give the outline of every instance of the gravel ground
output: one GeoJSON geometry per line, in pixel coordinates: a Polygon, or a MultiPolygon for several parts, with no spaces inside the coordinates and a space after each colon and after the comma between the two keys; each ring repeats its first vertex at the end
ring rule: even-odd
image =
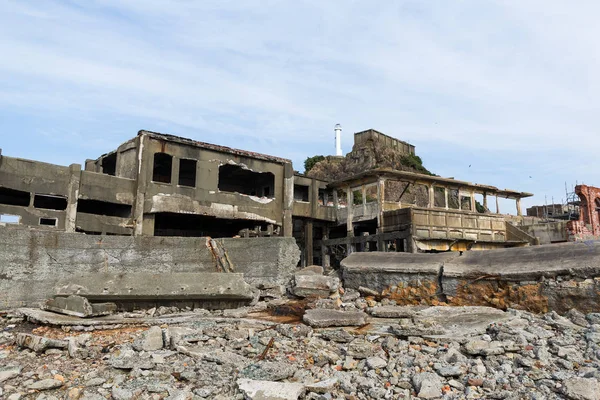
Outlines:
{"type": "MultiPolygon", "coordinates": [[[[402,318],[371,319],[369,325],[364,327],[314,329],[291,318],[255,313],[256,308],[226,312],[199,312],[197,320],[180,325],[142,326],[88,332],[58,327],[38,327],[27,322],[17,312],[0,315],[0,399],[56,399],[313,399],[551,399],[600,400],[600,314],[583,315],[574,309],[564,318],[554,313],[535,315],[522,311],[508,310],[498,323],[491,322],[473,335],[462,333],[438,335],[436,321],[415,320],[409,309],[402,318]]],[[[395,311],[389,302],[379,303],[347,292],[341,300],[322,300],[311,306],[349,311],[364,310],[374,315],[385,306],[395,311]]],[[[151,314],[171,312],[176,310],[158,309],[151,314]]]]}

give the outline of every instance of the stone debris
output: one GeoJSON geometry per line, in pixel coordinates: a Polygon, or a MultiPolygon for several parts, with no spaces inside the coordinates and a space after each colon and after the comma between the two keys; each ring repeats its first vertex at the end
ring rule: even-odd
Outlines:
{"type": "Polygon", "coordinates": [[[313,309],[311,310],[307,310],[303,318],[304,322],[305,322],[312,327],[322,328],[329,327],[352,326],[364,326],[367,322],[367,314],[361,311],[342,311],[326,309],[313,309]]]}
{"type": "MultiPolygon", "coordinates": [[[[0,331],[3,341],[0,347],[0,398],[45,400],[62,399],[90,400],[113,399],[161,400],[236,399],[360,400],[369,399],[540,399],[600,400],[600,319],[597,314],[584,314],[574,311],[564,317],[552,312],[538,315],[516,310],[502,311],[478,307],[415,307],[411,309],[395,306],[385,299],[371,301],[346,290],[336,302],[323,301],[305,302],[310,307],[327,306],[306,311],[304,320],[320,321],[313,327],[277,314],[265,317],[266,306],[243,310],[240,318],[220,311],[193,311],[193,319],[169,319],[159,326],[124,325],[112,330],[95,329],[82,333],[69,325],[63,328],[43,326],[34,329],[18,314],[0,316],[0,331]]],[[[166,308],[134,312],[151,321],[156,314],[185,314],[191,311],[166,308]]]]}
{"type": "Polygon", "coordinates": [[[91,303],[87,298],[76,295],[72,295],[67,297],[56,297],[52,299],[49,299],[40,307],[44,310],[55,312],[62,314],[83,318],[102,316],[114,314],[117,310],[117,307],[115,303],[91,303]]]}

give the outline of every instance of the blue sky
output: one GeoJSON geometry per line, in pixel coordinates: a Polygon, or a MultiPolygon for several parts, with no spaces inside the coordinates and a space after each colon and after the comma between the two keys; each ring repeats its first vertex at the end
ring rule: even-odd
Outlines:
{"type": "Polygon", "coordinates": [[[143,128],[290,158],[299,171],[306,156],[334,153],[333,126],[340,122],[344,128],[344,151],[351,151],[351,134],[371,127],[414,144],[429,169],[443,176],[536,193],[525,205],[564,198],[565,183],[583,182],[600,186],[595,160],[600,149],[598,129],[600,53],[598,49],[600,2],[581,0],[574,4],[560,0],[478,0],[382,1],[160,0],[4,0],[0,9],[0,145],[5,155],[68,165],[108,152],[143,128]]]}

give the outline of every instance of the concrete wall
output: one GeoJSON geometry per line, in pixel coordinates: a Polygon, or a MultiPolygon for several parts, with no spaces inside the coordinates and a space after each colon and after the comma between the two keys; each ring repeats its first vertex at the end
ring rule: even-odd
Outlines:
{"type": "Polygon", "coordinates": [[[531,236],[539,238],[541,244],[547,244],[561,242],[565,242],[568,240],[567,229],[567,221],[562,222],[558,222],[539,224],[524,226],[519,226],[519,229],[526,232],[531,236]]]}
{"type": "MultiPolygon", "coordinates": [[[[55,232],[0,226],[0,309],[4,309],[22,306],[31,306],[51,296],[56,282],[72,276],[97,273],[140,272],[166,273],[175,272],[217,272],[212,254],[207,247],[205,238],[124,237],[106,236],[91,236],[75,233],[55,232]]],[[[293,238],[253,238],[249,239],[223,239],[222,242],[237,272],[244,273],[247,281],[252,284],[267,283],[286,284],[299,262],[299,250],[293,238]]]]}
{"type": "Polygon", "coordinates": [[[364,286],[379,291],[403,304],[433,304],[441,300],[451,305],[482,305],[500,308],[517,308],[537,312],[552,310],[563,313],[573,308],[586,312],[600,312],[600,241],[590,241],[483,251],[470,251],[461,255],[455,253],[427,254],[383,253],[355,253],[342,261],[344,286],[354,288],[364,286]]]}

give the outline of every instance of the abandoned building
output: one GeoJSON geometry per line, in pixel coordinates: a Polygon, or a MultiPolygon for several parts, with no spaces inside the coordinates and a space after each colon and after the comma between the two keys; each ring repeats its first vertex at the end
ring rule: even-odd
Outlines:
{"type": "MultiPolygon", "coordinates": [[[[137,136],[97,159],[86,161],[84,170],[79,164],[61,166],[0,155],[0,223],[14,223],[32,227],[98,235],[218,237],[293,236],[302,250],[301,264],[335,264],[354,251],[457,251],[522,246],[535,243],[535,238],[519,228],[515,218],[522,217],[521,200],[533,194],[466,182],[427,174],[382,168],[375,168],[338,180],[317,179],[295,172],[290,160],[196,141],[175,136],[140,130],[137,136]],[[514,199],[517,216],[509,218],[500,212],[498,198],[514,199]],[[496,199],[493,213],[489,207],[491,196],[496,199]]],[[[354,134],[355,148],[369,141],[408,155],[415,155],[415,147],[374,130],[354,134]]],[[[347,157],[366,157],[353,151],[347,157]]]]}

